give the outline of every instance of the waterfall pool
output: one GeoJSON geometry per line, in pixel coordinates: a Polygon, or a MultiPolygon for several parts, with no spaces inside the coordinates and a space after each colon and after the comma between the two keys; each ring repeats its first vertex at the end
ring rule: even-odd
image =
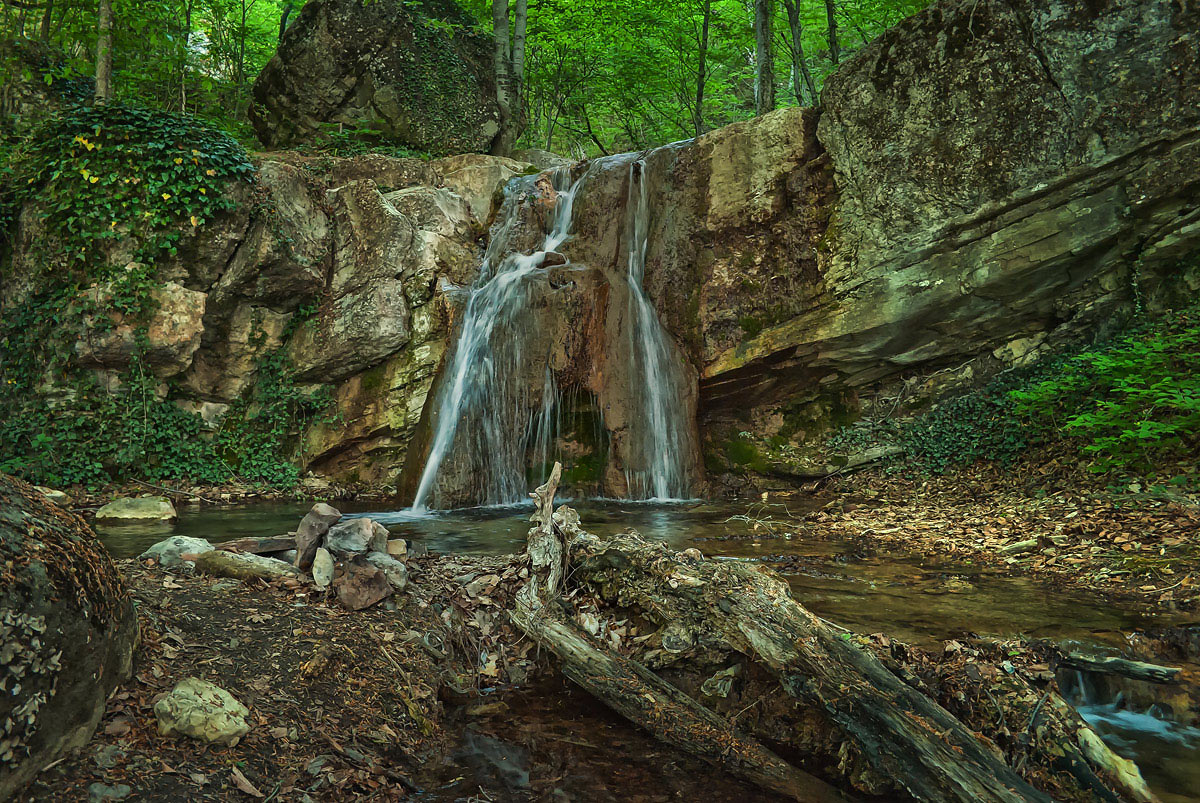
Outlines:
{"type": "MultiPolygon", "coordinates": [[[[1017,634],[1117,647],[1126,632],[1135,628],[1179,623],[1159,614],[1027,578],[1006,576],[994,567],[930,562],[929,557],[821,537],[819,526],[785,518],[748,518],[745,506],[696,501],[664,505],[638,502],[592,500],[573,502],[586,529],[601,536],[632,528],[679,548],[694,547],[717,559],[763,561],[788,578],[796,598],[817,615],[862,632],[884,632],[927,648],[959,635],[1008,636],[1017,634]]],[[[1151,786],[1166,801],[1200,801],[1200,730],[1170,722],[1146,712],[1127,710],[1108,701],[1089,701],[1080,710],[1117,752],[1137,761],[1151,786]]],[[[511,554],[524,548],[530,509],[520,506],[420,513],[374,504],[338,503],[346,515],[368,515],[386,525],[392,534],[435,552],[511,554]]],[[[293,530],[310,505],[299,503],[261,503],[246,505],[183,509],[175,526],[96,526],[102,540],[115,557],[131,557],[170,534],[200,537],[215,543],[242,537],[279,535],[293,530]]],[[[489,753],[488,740],[476,736],[465,741],[463,750],[489,753]]],[[[601,713],[589,710],[578,716],[605,722],[604,727],[616,727],[601,713]]]]}

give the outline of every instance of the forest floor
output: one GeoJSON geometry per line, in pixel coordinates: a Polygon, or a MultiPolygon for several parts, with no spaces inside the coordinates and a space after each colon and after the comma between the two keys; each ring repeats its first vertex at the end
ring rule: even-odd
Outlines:
{"type": "Polygon", "coordinates": [[[340,801],[350,800],[493,801],[567,801],[657,803],[685,799],[761,803],[777,799],[643,733],[558,676],[497,616],[506,602],[502,586],[468,596],[466,576],[494,578],[511,565],[511,558],[429,556],[409,560],[412,582],[399,602],[352,613],[309,585],[290,581],[243,583],[220,578],[174,573],[127,559],[119,563],[138,602],[143,634],[133,677],[112,695],[97,731],[88,744],[55,763],[17,798],[28,801],[179,800],[340,801]],[[227,747],[159,733],[153,704],[181,680],[195,676],[220,686],[249,708],[251,730],[236,746],[227,747]],[[479,639],[469,644],[444,643],[451,611],[467,618],[479,639]],[[482,670],[464,655],[495,654],[503,642],[503,672],[482,670]]]}
{"type": "Polygon", "coordinates": [[[1145,482],[1131,482],[1115,490],[1072,466],[1044,460],[1007,468],[994,464],[980,464],[938,477],[874,471],[837,478],[819,491],[831,499],[818,510],[796,515],[804,531],[907,549],[943,560],[963,559],[998,566],[1013,575],[1026,575],[1106,594],[1128,597],[1149,607],[1188,610],[1200,609],[1200,498],[1161,490],[1145,482]]]}

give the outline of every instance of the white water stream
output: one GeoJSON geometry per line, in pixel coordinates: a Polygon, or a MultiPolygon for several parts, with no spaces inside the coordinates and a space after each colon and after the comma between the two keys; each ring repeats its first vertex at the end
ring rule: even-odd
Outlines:
{"type": "MultiPolygon", "coordinates": [[[[570,238],[575,199],[596,167],[610,162],[606,159],[594,163],[573,183],[567,168],[552,173],[555,194],[550,227],[539,250],[527,254],[512,251],[512,242],[522,228],[522,209],[534,185],[534,177],[517,178],[507,187],[499,222],[493,228],[477,282],[470,291],[457,340],[436,395],[430,451],[419,481],[412,510],[419,513],[437,501],[438,478],[458,440],[472,438],[457,448],[470,448],[471,486],[479,504],[507,504],[524,500],[528,492],[525,470],[531,450],[539,465],[550,465],[563,421],[562,395],[548,364],[541,392],[521,386],[520,372],[527,359],[539,359],[542,355],[526,354],[530,333],[529,310],[548,252],[556,251],[570,238]]],[[[684,463],[692,459],[691,431],[674,362],[679,360],[643,286],[651,216],[645,160],[630,161],[624,227],[627,250],[627,273],[614,279],[627,281],[629,304],[623,323],[628,340],[631,420],[623,460],[629,497],[639,499],[672,500],[688,497],[690,480],[684,463]]],[[[620,165],[630,156],[610,157],[620,165]]]]}
{"type": "MultiPolygon", "coordinates": [[[[516,427],[501,419],[501,405],[494,404],[498,386],[506,377],[498,362],[492,336],[515,337],[513,323],[527,305],[526,279],[542,268],[547,252],[554,251],[569,237],[574,201],[587,176],[587,172],[571,184],[568,171],[562,168],[552,175],[556,194],[552,226],[539,251],[528,254],[510,252],[509,245],[521,211],[520,193],[526,185],[522,181],[507,189],[500,225],[494,227],[476,285],[472,288],[453,355],[437,400],[437,419],[430,450],[413,503],[413,510],[425,510],[440,469],[455,439],[461,417],[468,410],[478,410],[483,427],[483,447],[493,462],[486,481],[486,503],[505,503],[525,498],[524,473],[500,458],[513,453],[516,427]]],[[[520,360],[520,343],[508,343],[515,348],[514,359],[520,360]]],[[[543,431],[549,426],[548,421],[539,427],[543,431]]]]}

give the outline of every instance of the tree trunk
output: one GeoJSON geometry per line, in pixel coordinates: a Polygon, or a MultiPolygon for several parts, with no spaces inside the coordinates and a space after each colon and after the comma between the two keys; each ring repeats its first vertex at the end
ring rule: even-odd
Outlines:
{"type": "Polygon", "coordinates": [[[754,0],[754,24],[756,45],[755,72],[755,111],[758,116],[775,109],[773,42],[772,32],[773,10],[771,0],[754,0]]]}
{"type": "Polygon", "coordinates": [[[792,70],[793,91],[797,102],[801,106],[806,105],[802,86],[807,88],[808,96],[811,100],[812,105],[817,105],[817,93],[814,81],[810,72],[804,55],[802,38],[803,28],[800,18],[800,11],[799,0],[784,0],[785,7],[788,17],[791,40],[792,70]]]}
{"type": "Polygon", "coordinates": [[[497,103],[499,108],[499,129],[491,148],[492,154],[506,156],[511,154],[514,140],[511,134],[513,126],[512,113],[513,115],[512,54],[509,31],[509,7],[508,0],[492,0],[494,63],[494,69],[496,80],[497,103]]]}
{"type": "Polygon", "coordinates": [[[699,43],[696,97],[694,113],[694,126],[695,136],[699,136],[704,132],[703,113],[707,65],[706,64],[711,14],[711,0],[704,0],[701,35],[699,43]]]}
{"type": "Polygon", "coordinates": [[[1041,690],[1022,662],[1012,643],[957,645],[958,652],[925,653],[882,637],[858,637],[814,616],[792,598],[785,581],[749,563],[706,560],[694,550],[679,553],[632,532],[600,540],[582,529],[577,513],[564,506],[551,513],[561,467],[556,465],[549,481],[533,494],[537,502],[525,557],[529,578],[517,592],[509,615],[516,626],[556,656],[565,675],[624,716],[659,737],[763,787],[802,800],[827,800],[828,786],[764,747],[760,738],[869,793],[933,801],[982,801],[1023,802],[1153,800],[1135,766],[1113,754],[1050,684],[1041,690]],[[1036,778],[1046,791],[1036,788],[1025,778],[1036,778]],[[672,673],[669,681],[656,668],[672,673]]]}
{"type": "Polygon", "coordinates": [[[278,37],[281,40],[287,27],[288,21],[293,8],[293,3],[289,1],[284,3],[281,11],[278,37]]]}
{"type": "Polygon", "coordinates": [[[96,56],[95,91],[95,100],[100,103],[108,102],[112,97],[112,47],[113,25],[112,0],[100,0],[98,14],[98,34],[96,56]]]}
{"type": "Polygon", "coordinates": [[[47,0],[46,6],[44,10],[39,33],[40,39],[44,42],[49,42],[52,28],[52,20],[54,4],[53,0],[47,0]]]}
{"type": "Polygon", "coordinates": [[[840,54],[838,40],[838,35],[835,0],[825,0],[825,4],[827,16],[828,39],[830,59],[832,64],[837,65],[840,59],[840,54]]]}

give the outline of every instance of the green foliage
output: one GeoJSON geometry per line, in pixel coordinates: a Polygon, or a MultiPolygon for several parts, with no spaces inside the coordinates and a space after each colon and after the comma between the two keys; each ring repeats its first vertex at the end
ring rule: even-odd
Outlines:
{"type": "Polygon", "coordinates": [[[230,137],[190,117],[167,114],[124,104],[72,107],[48,119],[10,154],[9,173],[3,200],[8,212],[33,199],[53,242],[42,243],[47,266],[66,270],[74,277],[102,281],[113,276],[117,266],[105,266],[105,245],[130,238],[139,244],[133,260],[151,265],[163,252],[173,254],[183,236],[232,204],[221,190],[229,179],[250,179],[254,170],[243,148],[230,137]]]}
{"type": "Polygon", "coordinates": [[[1094,472],[1105,473],[1120,471],[1149,472],[1175,456],[1195,455],[1200,439],[1200,311],[1194,308],[1135,323],[1119,336],[1089,349],[1045,359],[1033,365],[1004,372],[979,390],[940,403],[931,410],[908,421],[862,421],[838,431],[828,444],[832,450],[851,452],[882,443],[899,444],[905,451],[904,463],[936,474],[983,459],[1009,465],[1033,447],[1065,439],[1076,444],[1094,472]]]}
{"type": "Polygon", "coordinates": [[[377,132],[367,128],[348,127],[337,124],[327,124],[322,127],[320,136],[317,141],[300,149],[310,153],[314,152],[337,157],[350,157],[368,153],[377,153],[392,157],[411,157],[428,160],[432,155],[426,152],[380,141],[377,132]]]}
{"type": "MultiPolygon", "coordinates": [[[[314,416],[328,405],[328,399],[299,391],[282,350],[267,352],[260,361],[257,384],[246,398],[233,405],[216,433],[197,415],[170,401],[170,386],[154,376],[147,362],[146,316],[152,313],[158,259],[176,253],[181,241],[234,203],[225,192],[230,182],[251,180],[254,169],[238,142],[195,119],[119,104],[73,108],[48,120],[10,153],[5,198],[11,209],[28,203],[42,229],[34,255],[41,267],[27,296],[5,303],[0,328],[0,469],[42,483],[95,485],[132,476],[154,479],[182,478],[212,483],[236,479],[286,486],[294,485],[297,469],[287,460],[299,420],[314,416]],[[117,325],[132,327],[135,343],[127,369],[103,383],[74,362],[73,344],[80,332],[110,330],[117,325]],[[113,259],[125,242],[134,244],[132,253],[113,259]]],[[[298,322],[316,310],[309,304],[295,318],[298,322]]]]}
{"type": "Polygon", "coordinates": [[[1014,390],[1008,395],[1016,403],[1015,412],[1037,429],[1055,429],[1080,440],[1082,452],[1093,459],[1091,468],[1098,472],[1127,469],[1149,471],[1157,461],[1175,454],[1194,454],[1200,442],[1200,311],[1194,309],[1170,315],[1151,327],[1130,333],[1103,348],[1082,353],[1065,361],[1055,375],[1024,390],[1014,390]]]}

